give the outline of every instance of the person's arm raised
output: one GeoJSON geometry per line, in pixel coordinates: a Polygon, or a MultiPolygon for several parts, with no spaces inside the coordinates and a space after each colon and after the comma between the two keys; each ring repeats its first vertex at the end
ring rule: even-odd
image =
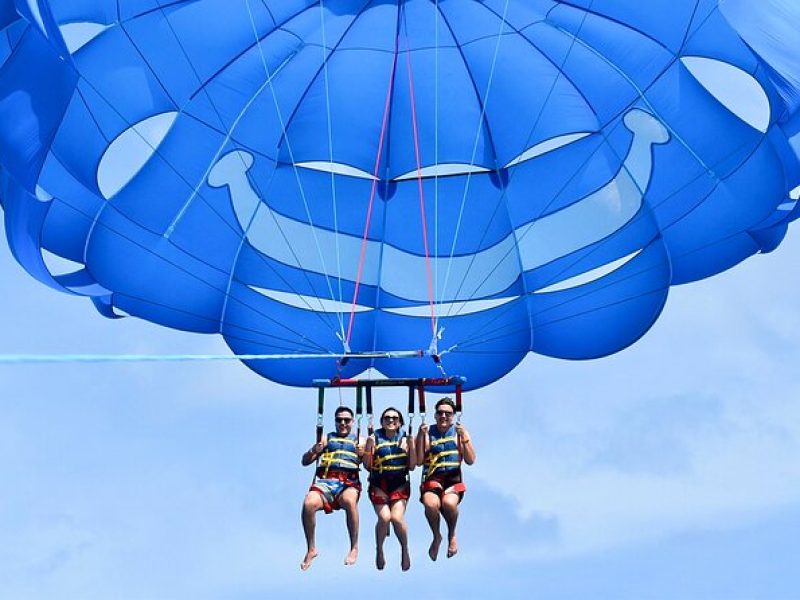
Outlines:
{"type": "Polygon", "coordinates": [[[316,443],[307,451],[302,455],[301,462],[302,466],[307,466],[315,462],[322,452],[327,442],[326,437],[324,434],[320,442],[316,443]]]}
{"type": "Polygon", "coordinates": [[[407,446],[406,450],[408,455],[408,467],[409,471],[413,471],[418,463],[417,457],[416,444],[414,437],[410,435],[406,437],[407,442],[407,446]]]}
{"type": "Polygon", "coordinates": [[[367,470],[372,470],[374,452],[375,446],[374,435],[370,435],[367,439],[364,448],[364,452],[362,457],[362,461],[364,465],[367,470]]]}
{"type": "Polygon", "coordinates": [[[456,424],[456,430],[458,435],[459,447],[464,462],[468,465],[472,465],[475,461],[476,455],[472,439],[468,431],[460,424],[456,424]]]}
{"type": "Polygon", "coordinates": [[[428,424],[422,423],[419,428],[416,439],[416,448],[417,464],[423,464],[424,462],[425,456],[429,448],[428,424]]]}

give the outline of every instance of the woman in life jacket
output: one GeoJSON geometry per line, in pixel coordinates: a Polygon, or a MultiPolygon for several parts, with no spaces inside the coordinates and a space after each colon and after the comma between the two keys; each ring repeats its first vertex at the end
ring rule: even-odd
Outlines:
{"type": "Polygon", "coordinates": [[[410,567],[410,559],[407,540],[407,525],[405,521],[405,512],[410,493],[409,473],[416,465],[416,452],[413,438],[405,434],[402,428],[404,424],[403,415],[396,409],[392,407],[385,409],[380,418],[381,427],[374,432],[367,440],[363,459],[365,467],[370,471],[368,493],[377,516],[375,531],[376,547],[376,567],[381,571],[385,566],[383,544],[389,532],[390,522],[401,547],[401,569],[406,572],[410,567]]]}
{"type": "Polygon", "coordinates": [[[425,508],[425,515],[433,535],[433,540],[429,548],[429,555],[432,560],[436,561],[442,538],[440,531],[440,516],[443,516],[448,528],[448,544],[447,557],[451,559],[458,551],[456,535],[456,528],[459,512],[459,504],[467,490],[462,478],[461,461],[469,465],[474,463],[476,456],[470,435],[461,423],[454,423],[455,403],[447,396],[437,402],[435,408],[436,423],[430,428],[424,423],[420,426],[416,441],[418,461],[423,464],[423,471],[421,489],[421,501],[425,508]]]}
{"type": "Polygon", "coordinates": [[[335,412],[335,430],[322,436],[321,440],[302,455],[301,463],[306,466],[318,461],[314,480],[304,500],[302,512],[302,522],[307,544],[307,552],[301,563],[301,570],[307,570],[317,555],[315,540],[316,512],[323,509],[326,514],[342,508],[346,515],[346,522],[350,544],[350,550],[345,559],[345,565],[349,566],[356,563],[358,551],[359,518],[357,504],[361,491],[359,472],[365,445],[352,430],[354,417],[352,409],[341,405],[335,412]]]}

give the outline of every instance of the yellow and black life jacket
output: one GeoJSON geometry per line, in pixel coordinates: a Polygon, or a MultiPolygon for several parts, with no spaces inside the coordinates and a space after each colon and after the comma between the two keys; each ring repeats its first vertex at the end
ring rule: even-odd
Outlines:
{"type": "Polygon", "coordinates": [[[359,460],[357,452],[357,443],[356,434],[352,433],[345,437],[341,437],[335,431],[327,434],[327,443],[325,448],[319,458],[319,466],[317,470],[317,476],[321,478],[326,478],[330,471],[351,472],[355,474],[359,471],[359,460]]]}
{"type": "Polygon", "coordinates": [[[455,425],[451,426],[447,431],[441,432],[434,424],[429,430],[430,447],[425,457],[425,461],[423,467],[423,481],[427,479],[433,475],[456,470],[460,470],[461,464],[461,459],[455,425]]]}
{"type": "Polygon", "coordinates": [[[393,438],[388,438],[384,429],[380,428],[375,431],[375,446],[373,454],[372,470],[373,474],[384,475],[404,475],[408,473],[408,452],[400,446],[404,436],[403,431],[398,431],[393,438]]]}

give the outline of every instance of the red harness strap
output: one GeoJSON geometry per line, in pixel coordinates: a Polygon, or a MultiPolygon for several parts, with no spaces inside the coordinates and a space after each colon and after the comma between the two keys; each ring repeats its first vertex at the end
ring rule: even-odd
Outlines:
{"type": "Polygon", "coordinates": [[[462,495],[466,492],[466,486],[461,480],[460,471],[457,475],[457,481],[453,481],[456,477],[445,474],[442,476],[433,476],[422,483],[421,488],[422,495],[430,491],[440,497],[447,493],[454,493],[462,495]]]}

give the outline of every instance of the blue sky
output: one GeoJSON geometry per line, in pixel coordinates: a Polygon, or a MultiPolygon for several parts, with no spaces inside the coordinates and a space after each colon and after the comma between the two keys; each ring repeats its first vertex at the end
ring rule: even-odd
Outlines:
{"type": "MultiPolygon", "coordinates": [[[[319,519],[319,558],[307,574],[297,568],[304,549],[298,510],[312,471],[299,465],[299,455],[313,442],[315,393],[272,385],[237,363],[0,366],[3,389],[0,411],[0,589],[3,598],[221,598],[243,600],[291,592],[307,598],[326,586],[355,585],[359,594],[375,584],[424,598],[445,585],[469,599],[500,593],[513,598],[799,598],[797,567],[800,562],[800,393],[800,283],[800,242],[794,229],[776,253],[753,258],[719,277],[673,289],[665,310],[651,332],[635,346],[610,358],[589,362],[564,362],[532,356],[501,382],[466,396],[465,421],[477,443],[478,462],[467,471],[468,492],[460,526],[461,554],[432,565],[424,554],[429,540],[418,502],[412,503],[409,515],[413,568],[400,574],[396,539],[389,538],[387,572],[374,571],[372,541],[374,518],[367,500],[362,498],[361,559],[353,569],[342,567],[346,546],[342,515],[319,519]]],[[[55,293],[25,275],[2,244],[0,262],[1,353],[227,353],[221,339],[166,330],[132,318],[114,322],[99,317],[88,301],[55,293]]],[[[378,397],[377,408],[402,401],[401,392],[378,397]]]]}

